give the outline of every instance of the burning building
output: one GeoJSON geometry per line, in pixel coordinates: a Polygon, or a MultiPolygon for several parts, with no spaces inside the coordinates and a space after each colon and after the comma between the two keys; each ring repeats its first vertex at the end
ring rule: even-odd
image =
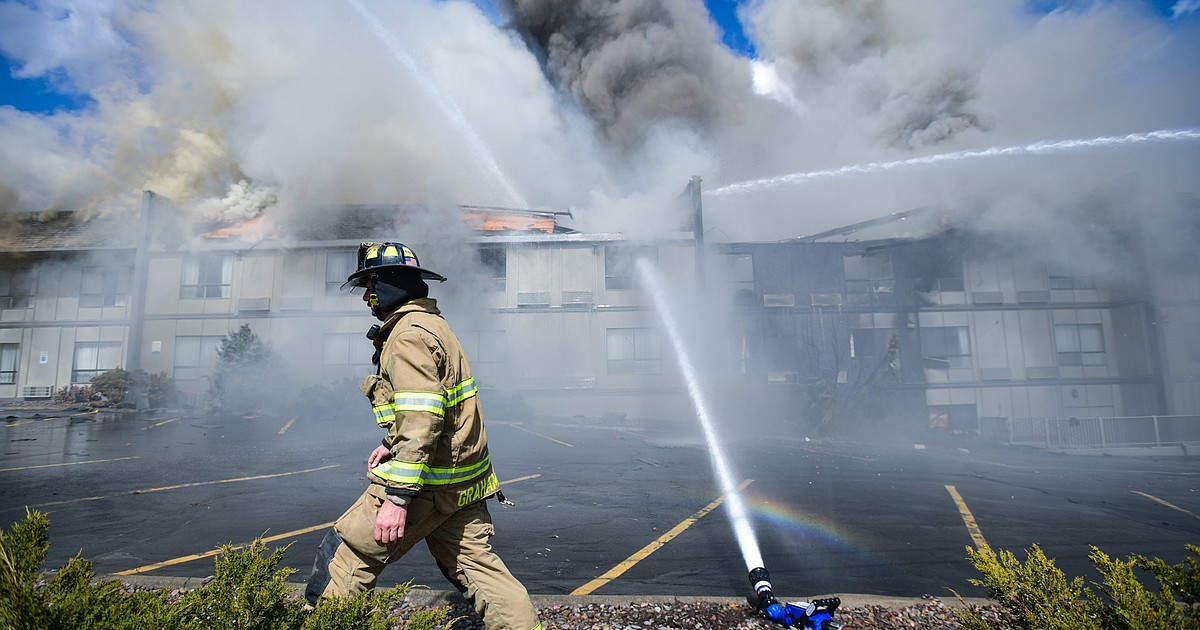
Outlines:
{"type": "MultiPolygon", "coordinates": [[[[810,433],[885,428],[904,435],[943,429],[1020,442],[1029,418],[1063,419],[1072,428],[1098,418],[1173,417],[1119,439],[1126,444],[1200,441],[1200,274],[1186,265],[1159,265],[1152,222],[1145,225],[1124,277],[1116,281],[1049,265],[935,220],[919,236],[875,236],[870,232],[901,220],[927,219],[932,213],[907,213],[788,241],[703,244],[690,229],[640,241],[621,234],[580,233],[560,225],[561,214],[473,206],[457,208],[462,220],[443,243],[411,242],[426,265],[451,276],[451,283],[434,289],[463,340],[482,386],[540,416],[628,419],[647,422],[686,420],[689,414],[680,376],[632,264],[639,257],[653,260],[673,285],[696,293],[702,370],[721,415],[747,422],[755,417],[810,433]]],[[[290,380],[302,387],[360,378],[372,370],[365,332],[372,322],[356,297],[339,292],[361,240],[404,239],[406,222],[422,221],[420,206],[350,206],[317,209],[302,231],[270,225],[264,218],[234,226],[178,226],[167,221],[166,201],[146,193],[141,220],[84,219],[71,213],[13,221],[0,246],[0,399],[42,399],[114,367],[167,373],[191,405],[202,405],[222,338],[244,323],[271,345],[290,380]]]]}

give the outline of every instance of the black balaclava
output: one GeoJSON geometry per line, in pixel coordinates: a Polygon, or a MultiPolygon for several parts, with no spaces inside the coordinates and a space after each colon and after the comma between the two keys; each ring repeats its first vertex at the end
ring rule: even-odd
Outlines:
{"type": "Polygon", "coordinates": [[[382,274],[374,280],[376,303],[372,303],[372,312],[378,319],[383,320],[402,305],[412,300],[427,297],[429,292],[429,288],[426,282],[421,278],[419,273],[409,273],[401,272],[395,273],[382,274]]]}

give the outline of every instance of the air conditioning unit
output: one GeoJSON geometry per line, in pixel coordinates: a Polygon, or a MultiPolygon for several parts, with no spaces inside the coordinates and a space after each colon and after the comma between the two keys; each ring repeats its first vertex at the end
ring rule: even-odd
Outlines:
{"type": "Polygon", "coordinates": [[[242,298],[238,300],[238,311],[244,312],[251,311],[270,311],[270,298],[266,297],[260,298],[242,298]]]}
{"type": "Polygon", "coordinates": [[[518,292],[517,297],[517,303],[518,307],[530,308],[531,307],[549,307],[550,303],[550,296],[549,292],[518,292]]]}
{"type": "Polygon", "coordinates": [[[28,399],[41,399],[50,398],[53,392],[53,386],[32,386],[28,385],[23,387],[22,394],[23,398],[28,399]]]}
{"type": "Polygon", "coordinates": [[[764,307],[789,308],[795,306],[795,296],[791,293],[785,294],[763,294],[764,307]]]}
{"type": "Polygon", "coordinates": [[[842,306],[843,302],[841,293],[814,293],[810,295],[811,305],[815,307],[838,307],[842,306]]]}
{"type": "Polygon", "coordinates": [[[593,304],[592,291],[562,291],[562,308],[585,308],[589,307],[593,304]]]}

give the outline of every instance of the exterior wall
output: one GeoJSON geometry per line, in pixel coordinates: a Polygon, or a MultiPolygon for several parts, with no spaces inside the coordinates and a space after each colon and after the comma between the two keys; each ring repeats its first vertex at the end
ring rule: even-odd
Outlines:
{"type": "MultiPolygon", "coordinates": [[[[897,380],[882,387],[908,428],[925,428],[938,413],[961,417],[1098,416],[1200,413],[1200,281],[1193,271],[1160,272],[1148,265],[1149,285],[1102,286],[1060,275],[1030,261],[999,257],[954,259],[946,241],[901,241],[880,243],[754,243],[723,246],[709,258],[708,281],[699,307],[681,309],[690,320],[710,316],[720,322],[695,352],[711,379],[712,402],[731,416],[797,420],[807,402],[806,389],[815,379],[835,388],[864,386],[879,373],[890,337],[899,340],[897,380]],[[929,367],[921,336],[933,328],[965,328],[970,352],[945,369],[929,367]],[[1055,326],[1100,326],[1103,348],[1081,364],[1068,364],[1056,346],[1055,326]],[[942,257],[929,266],[929,251],[942,257]]],[[[539,414],[562,416],[618,414],[648,419],[683,419],[692,413],[664,332],[634,270],[609,268],[625,253],[652,251],[670,289],[694,289],[696,261],[692,243],[681,237],[650,248],[609,235],[482,237],[479,244],[504,247],[502,278],[464,277],[432,290],[447,293],[447,316],[469,350],[481,387],[520,397],[539,414]],[[624,373],[609,358],[609,330],[644,329],[657,336],[657,359],[624,373]]],[[[221,296],[193,297],[182,291],[189,251],[150,250],[141,361],[142,369],[174,376],[180,389],[198,399],[209,388],[205,369],[180,370],[179,337],[222,337],[246,323],[273,348],[292,381],[303,387],[369,371],[370,344],[362,335],[373,322],[356,296],[328,292],[327,261],[354,249],[342,241],[289,246],[215,243],[207,254],[229,257],[229,289],[221,296]]],[[[131,301],[127,296],[108,306],[80,305],[85,286],[81,266],[29,263],[37,270],[36,295],[29,307],[0,309],[0,343],[19,344],[17,384],[0,384],[0,398],[21,398],[27,386],[59,388],[70,383],[76,342],[117,342],[128,351],[131,301]]],[[[131,251],[105,253],[104,260],[121,267],[133,259],[131,251]]]]}

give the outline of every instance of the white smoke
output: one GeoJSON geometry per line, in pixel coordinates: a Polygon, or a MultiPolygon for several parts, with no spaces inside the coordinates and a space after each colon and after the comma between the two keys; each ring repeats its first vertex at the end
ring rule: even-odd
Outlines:
{"type": "MultiPolygon", "coordinates": [[[[1033,12],[1024,0],[747,0],[738,11],[760,56],[752,61],[727,50],[699,0],[630,0],[568,3],[528,0],[503,2],[503,25],[465,0],[359,1],[380,26],[375,30],[350,3],[292,0],[185,2],[181,0],[6,1],[0,2],[0,46],[20,77],[40,77],[93,103],[80,111],[35,115],[0,107],[0,198],[9,210],[82,209],[111,213],[135,213],[139,191],[152,188],[205,220],[234,219],[324,205],[436,201],[441,211],[462,204],[500,205],[517,196],[536,208],[571,209],[584,230],[649,232],[685,226],[687,217],[672,202],[693,174],[703,176],[707,188],[795,173],[1032,143],[1196,127],[1200,78],[1195,0],[1177,2],[1169,19],[1154,14],[1138,0],[1068,3],[1051,13],[1033,12]],[[452,103],[478,141],[470,142],[445,103],[452,103]],[[398,42],[413,63],[400,63],[390,42],[398,42]],[[495,168],[480,160],[480,145],[489,151],[495,168]]],[[[1129,176],[1155,194],[1196,193],[1194,147],[1034,158],[846,178],[791,190],[705,199],[706,225],[718,241],[791,237],[930,204],[997,213],[981,224],[1002,224],[1018,187],[1024,199],[1083,199],[1109,180],[1129,176]]],[[[1131,203],[1151,197],[1133,192],[1131,203]]]]}

